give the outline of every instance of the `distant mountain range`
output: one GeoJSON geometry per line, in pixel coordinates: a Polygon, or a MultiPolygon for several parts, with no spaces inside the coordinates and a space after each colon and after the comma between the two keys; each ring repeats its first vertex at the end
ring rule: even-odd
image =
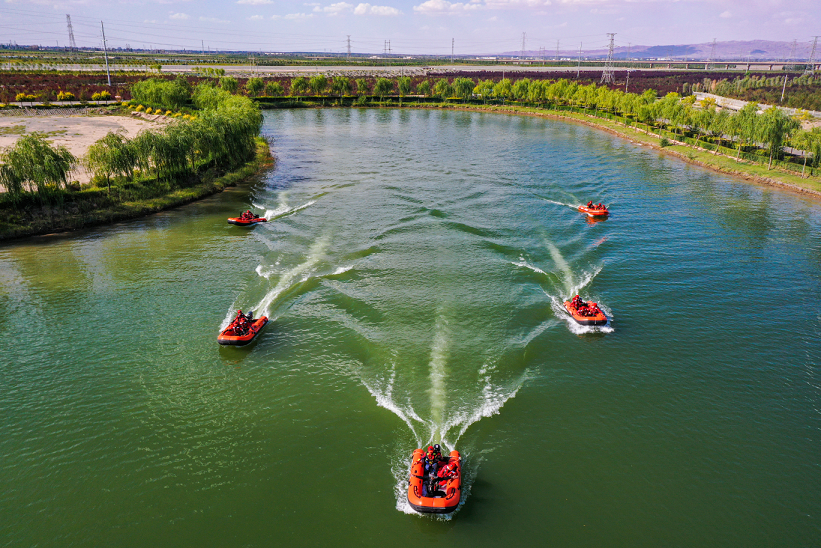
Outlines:
{"type": "MultiPolygon", "coordinates": [[[[614,48],[614,58],[619,60],[632,59],[646,59],[707,60],[776,60],[781,61],[794,60],[798,62],[809,60],[812,48],[812,40],[795,42],[756,40],[749,41],[735,41],[715,42],[715,51],[713,51],[713,42],[694,44],[658,45],[654,46],[636,45],[614,48]]],[[[555,59],[557,51],[548,49],[543,51],[525,50],[525,57],[544,58],[548,60],[555,59]]],[[[582,50],[582,57],[607,57],[608,49],[597,49],[595,50],[582,50]]],[[[559,49],[558,57],[576,59],[579,54],[578,50],[563,50],[559,49]]],[[[521,56],[522,51],[503,52],[503,56],[521,56]]],[[[821,43],[819,43],[815,56],[816,61],[821,57],[821,43]]]]}

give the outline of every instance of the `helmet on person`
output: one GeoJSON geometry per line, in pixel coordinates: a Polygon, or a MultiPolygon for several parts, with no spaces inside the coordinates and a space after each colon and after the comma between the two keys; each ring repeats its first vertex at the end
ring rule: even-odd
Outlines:
{"type": "Polygon", "coordinates": [[[434,451],[434,447],[433,446],[429,446],[428,448],[428,452],[430,452],[434,451]]]}
{"type": "Polygon", "coordinates": [[[441,449],[439,444],[434,444],[433,449],[436,452],[440,452],[441,449]]]}

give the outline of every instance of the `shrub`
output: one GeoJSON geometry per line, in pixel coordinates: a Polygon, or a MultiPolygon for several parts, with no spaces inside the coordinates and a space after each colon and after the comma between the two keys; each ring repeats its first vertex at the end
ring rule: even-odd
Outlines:
{"type": "Polygon", "coordinates": [[[135,110],[138,112],[141,112],[145,110],[145,107],[141,104],[137,106],[135,110]]]}
{"type": "Polygon", "coordinates": [[[174,113],[170,110],[166,110],[165,115],[168,116],[172,115],[174,113]]]}
{"type": "Polygon", "coordinates": [[[153,113],[153,109],[151,107],[147,107],[145,111],[148,115],[149,114],[153,113]]]}
{"type": "Polygon", "coordinates": [[[108,91],[100,91],[102,92],[97,92],[93,94],[92,93],[91,100],[94,101],[106,101],[111,100],[112,96],[111,95],[108,91]]]}
{"type": "Polygon", "coordinates": [[[666,137],[662,137],[660,140],[660,146],[663,147],[667,147],[671,145],[671,143],[666,137]]]}
{"type": "Polygon", "coordinates": [[[75,96],[73,93],[69,92],[60,91],[57,95],[57,100],[60,101],[71,101],[75,100],[75,96]]]}

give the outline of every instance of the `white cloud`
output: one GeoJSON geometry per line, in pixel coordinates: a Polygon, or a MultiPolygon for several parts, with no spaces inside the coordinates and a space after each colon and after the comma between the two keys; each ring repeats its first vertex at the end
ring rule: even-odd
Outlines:
{"type": "Polygon", "coordinates": [[[359,15],[395,16],[401,15],[401,12],[395,8],[387,6],[374,6],[368,3],[359,3],[354,10],[354,14],[359,15]]]}
{"type": "MultiPolygon", "coordinates": [[[[486,7],[492,9],[501,9],[523,7],[540,7],[552,5],[552,0],[486,0],[486,7]]],[[[584,1],[578,2],[574,0],[563,0],[560,2],[564,4],[583,3],[594,3],[596,2],[584,1]]]]}
{"type": "Polygon", "coordinates": [[[719,17],[724,18],[730,18],[732,17],[732,13],[728,10],[720,14],[719,17]]]}
{"type": "Polygon", "coordinates": [[[460,2],[456,3],[452,3],[445,0],[427,0],[421,4],[413,7],[413,10],[418,12],[427,14],[446,13],[454,13],[472,11],[485,8],[485,6],[479,3],[464,3],[460,2]]]}
{"type": "Polygon", "coordinates": [[[291,13],[293,14],[288,14],[284,16],[275,15],[270,19],[277,20],[283,19],[288,20],[302,20],[312,18],[314,17],[313,14],[299,13],[291,13]]]}
{"type": "Polygon", "coordinates": [[[170,13],[172,14],[168,17],[171,19],[180,20],[186,20],[190,18],[190,16],[184,13],[170,13]]]}
{"type": "Polygon", "coordinates": [[[223,20],[218,18],[212,17],[207,17],[201,16],[200,15],[199,20],[204,22],[225,23],[230,23],[230,21],[228,20],[223,20]]]}
{"type": "Polygon", "coordinates": [[[354,8],[354,6],[345,2],[339,2],[325,7],[315,6],[313,9],[314,12],[321,13],[325,13],[331,15],[336,15],[343,12],[350,11],[354,8]]]}
{"type": "Polygon", "coordinates": [[[250,17],[248,17],[248,20],[262,20],[264,16],[260,15],[254,15],[250,17]]]}
{"type": "Polygon", "coordinates": [[[259,5],[272,4],[274,0],[238,0],[236,4],[253,5],[259,5]]]}

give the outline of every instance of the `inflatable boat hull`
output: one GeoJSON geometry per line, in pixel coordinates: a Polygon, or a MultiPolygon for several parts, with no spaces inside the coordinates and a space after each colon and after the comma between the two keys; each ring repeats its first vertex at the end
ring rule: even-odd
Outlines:
{"type": "Polygon", "coordinates": [[[416,449],[413,453],[409,487],[407,497],[410,505],[416,512],[425,513],[444,514],[453,512],[459,504],[461,499],[461,484],[462,468],[460,454],[456,451],[452,451],[446,461],[443,461],[442,465],[450,461],[457,465],[458,474],[456,478],[447,480],[443,490],[436,491],[433,496],[425,496],[431,494],[425,492],[423,488],[426,479],[422,460],[425,452],[421,449],[416,449]]]}
{"type": "Polygon", "coordinates": [[[253,226],[261,222],[267,222],[266,218],[257,217],[252,219],[232,218],[228,218],[228,223],[239,226],[253,226]]]}
{"type": "Polygon", "coordinates": [[[247,334],[243,335],[238,335],[234,334],[233,330],[230,326],[221,332],[218,338],[218,342],[220,345],[243,346],[249,344],[257,337],[269,320],[264,315],[263,317],[253,320],[247,334]]]}
{"type": "Polygon", "coordinates": [[[602,209],[597,209],[589,208],[585,206],[579,206],[577,210],[586,214],[591,217],[606,217],[609,215],[609,211],[606,208],[602,209]]]}
{"type": "Polygon", "coordinates": [[[582,325],[605,325],[608,320],[605,314],[596,306],[596,313],[591,316],[585,316],[579,313],[579,311],[572,305],[570,301],[565,301],[564,306],[573,319],[578,323],[582,325]]]}

